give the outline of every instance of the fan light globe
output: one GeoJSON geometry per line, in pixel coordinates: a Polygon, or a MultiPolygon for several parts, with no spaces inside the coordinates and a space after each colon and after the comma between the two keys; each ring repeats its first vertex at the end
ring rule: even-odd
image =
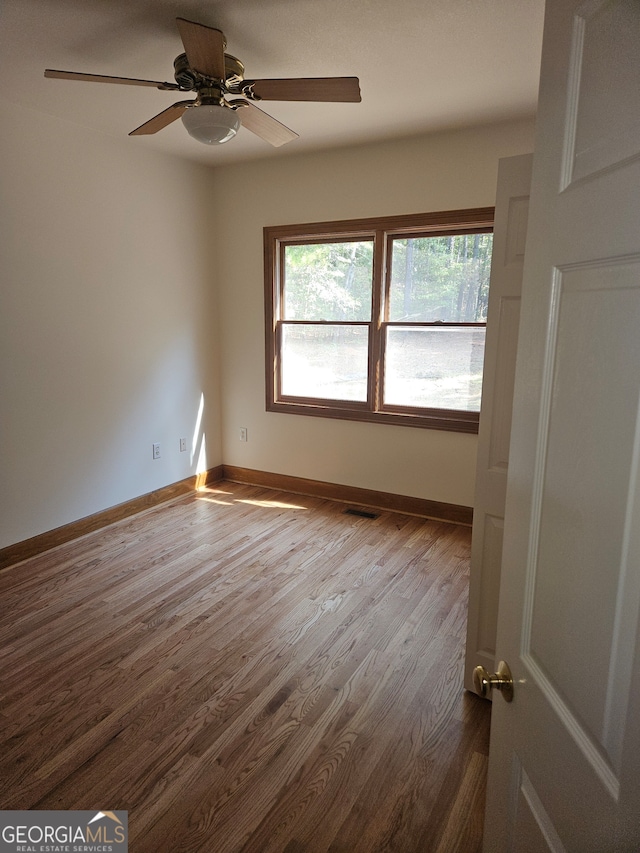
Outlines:
{"type": "Polygon", "coordinates": [[[217,105],[200,105],[186,110],[182,116],[182,121],[190,136],[203,143],[211,145],[224,143],[235,136],[240,125],[239,117],[233,109],[217,105]]]}

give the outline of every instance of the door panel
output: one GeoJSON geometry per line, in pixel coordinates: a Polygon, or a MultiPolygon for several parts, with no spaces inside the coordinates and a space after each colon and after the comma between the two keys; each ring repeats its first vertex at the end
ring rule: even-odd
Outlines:
{"type": "Polygon", "coordinates": [[[521,768],[517,766],[518,780],[517,803],[513,831],[512,846],[515,853],[565,853],[565,849],[551,821],[526,774],[521,768]]]}
{"type": "MultiPolygon", "coordinates": [[[[499,305],[498,330],[495,361],[493,394],[488,404],[491,408],[491,420],[492,426],[489,445],[489,470],[497,474],[507,474],[512,414],[513,391],[520,311],[520,294],[501,294],[499,305]]],[[[511,271],[514,276],[521,276],[521,268],[511,271]]],[[[506,476],[500,493],[506,495],[506,476]]]]}
{"type": "MultiPolygon", "coordinates": [[[[503,542],[504,520],[502,516],[495,516],[485,512],[482,519],[473,522],[479,524],[483,521],[483,529],[481,533],[481,576],[482,583],[479,593],[479,611],[477,615],[477,628],[474,633],[474,651],[478,650],[485,653],[491,660],[491,665],[495,652],[496,635],[498,616],[498,597],[500,581],[500,573],[503,542]]],[[[473,658],[473,666],[478,665],[473,658]]]]}
{"type": "Polygon", "coordinates": [[[553,0],[547,3],[535,153],[524,271],[504,533],[496,657],[508,661],[514,677],[514,701],[509,705],[498,699],[493,706],[484,852],[564,850],[568,853],[636,853],[640,848],[640,549],[640,203],[640,4],[635,0],[553,0]]]}
{"type": "Polygon", "coordinates": [[[530,557],[535,560],[533,591],[525,606],[525,624],[530,621],[530,632],[525,630],[525,649],[545,678],[545,689],[552,688],[579,724],[583,735],[619,770],[621,729],[610,725],[609,716],[624,713],[624,703],[615,674],[622,666],[628,674],[629,661],[613,654],[619,631],[633,638],[636,626],[634,612],[626,613],[632,624],[626,625],[618,605],[629,595],[627,566],[628,542],[627,507],[630,487],[637,474],[638,380],[640,373],[640,335],[636,334],[640,311],[640,263],[586,265],[557,274],[556,310],[551,312],[552,333],[549,344],[548,384],[542,388],[543,404],[550,414],[540,428],[546,439],[544,468],[540,473],[540,500],[532,515],[532,526],[538,528],[537,541],[530,557]]]}
{"type": "Polygon", "coordinates": [[[634,109],[624,110],[617,109],[618,99],[629,97],[631,106],[637,103],[637,93],[640,86],[640,64],[638,60],[638,46],[640,42],[640,22],[637,12],[637,0],[624,0],[620,2],[594,1],[583,4],[575,18],[571,54],[571,84],[569,89],[568,160],[566,167],[566,184],[593,174],[637,155],[640,130],[640,117],[634,109]],[[613,62],[608,52],[614,32],[617,52],[613,62]]]}

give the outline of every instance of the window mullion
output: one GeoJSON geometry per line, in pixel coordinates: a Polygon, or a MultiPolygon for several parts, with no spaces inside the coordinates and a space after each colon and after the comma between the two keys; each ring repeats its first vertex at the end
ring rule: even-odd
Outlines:
{"type": "Polygon", "coordinates": [[[374,240],[372,311],[369,354],[369,384],[368,393],[369,405],[372,411],[379,411],[382,400],[381,388],[382,378],[382,353],[383,347],[382,334],[385,306],[384,292],[385,288],[386,248],[386,233],[382,230],[376,230],[374,240]]]}

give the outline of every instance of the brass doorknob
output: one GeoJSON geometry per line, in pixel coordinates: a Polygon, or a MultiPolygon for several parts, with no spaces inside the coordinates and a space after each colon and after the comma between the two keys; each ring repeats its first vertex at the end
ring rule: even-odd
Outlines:
{"type": "Polygon", "coordinates": [[[508,664],[504,661],[500,661],[496,674],[490,674],[482,665],[476,666],[473,672],[473,681],[476,692],[483,698],[488,698],[493,688],[499,690],[505,701],[511,702],[513,698],[513,678],[508,664]]]}

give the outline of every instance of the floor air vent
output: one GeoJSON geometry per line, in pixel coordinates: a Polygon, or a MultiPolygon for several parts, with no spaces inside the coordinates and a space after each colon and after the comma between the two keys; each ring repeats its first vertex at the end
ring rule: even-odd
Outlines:
{"type": "Polygon", "coordinates": [[[377,513],[353,508],[349,508],[344,511],[344,514],[346,514],[369,519],[375,519],[379,517],[377,513]]]}

